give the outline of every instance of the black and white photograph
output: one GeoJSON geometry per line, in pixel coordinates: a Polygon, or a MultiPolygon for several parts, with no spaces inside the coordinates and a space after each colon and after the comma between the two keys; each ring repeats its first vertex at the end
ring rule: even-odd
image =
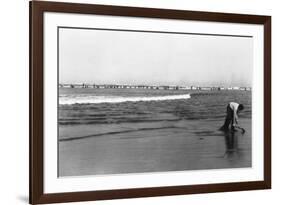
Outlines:
{"type": "Polygon", "coordinates": [[[181,171],[252,168],[252,89],[253,67],[253,36],[215,34],[209,33],[191,33],[137,30],[121,30],[105,28],[58,27],[58,46],[58,177],[97,175],[181,171]]]}

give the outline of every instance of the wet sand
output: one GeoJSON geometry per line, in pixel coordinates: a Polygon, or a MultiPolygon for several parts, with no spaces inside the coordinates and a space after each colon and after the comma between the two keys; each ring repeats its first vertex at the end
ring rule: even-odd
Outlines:
{"type": "Polygon", "coordinates": [[[175,171],[213,169],[251,167],[251,119],[244,118],[240,118],[239,123],[247,132],[243,134],[239,131],[232,133],[225,133],[217,130],[223,124],[222,120],[187,120],[145,123],[128,123],[96,125],[82,125],[60,126],[59,153],[59,176],[72,176],[110,174],[133,173],[152,172],[175,171]],[[83,132],[83,137],[78,134],[83,132]]]}

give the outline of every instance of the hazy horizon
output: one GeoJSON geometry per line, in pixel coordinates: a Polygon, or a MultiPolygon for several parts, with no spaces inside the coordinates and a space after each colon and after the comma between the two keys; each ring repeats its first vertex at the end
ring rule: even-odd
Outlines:
{"type": "Polygon", "coordinates": [[[59,28],[59,83],[80,83],[103,84],[157,85],[202,86],[219,86],[230,87],[241,86],[252,87],[253,53],[253,38],[247,37],[213,36],[201,35],[179,34],[152,33],[120,31],[73,29],[59,28]]]}

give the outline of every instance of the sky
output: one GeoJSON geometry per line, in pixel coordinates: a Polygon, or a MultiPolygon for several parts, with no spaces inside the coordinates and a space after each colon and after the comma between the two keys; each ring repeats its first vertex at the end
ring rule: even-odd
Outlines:
{"type": "Polygon", "coordinates": [[[161,33],[99,30],[87,29],[59,28],[59,83],[78,83],[111,84],[172,85],[189,86],[193,85],[200,86],[252,86],[253,61],[253,39],[250,37],[240,37],[222,36],[161,33]]]}

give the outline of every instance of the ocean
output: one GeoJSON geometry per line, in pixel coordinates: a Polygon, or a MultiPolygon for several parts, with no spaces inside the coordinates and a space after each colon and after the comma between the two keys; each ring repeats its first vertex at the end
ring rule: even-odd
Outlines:
{"type": "Polygon", "coordinates": [[[74,176],[104,174],[112,174],[192,170],[205,169],[234,168],[251,167],[251,91],[230,90],[208,91],[186,90],[163,90],[141,89],[105,89],[83,88],[59,88],[59,117],[58,121],[59,133],[58,139],[59,143],[59,176],[74,176]],[[224,133],[218,130],[223,123],[226,113],[226,107],[229,102],[235,102],[242,103],[245,108],[239,115],[239,126],[246,128],[246,133],[224,133]]]}

